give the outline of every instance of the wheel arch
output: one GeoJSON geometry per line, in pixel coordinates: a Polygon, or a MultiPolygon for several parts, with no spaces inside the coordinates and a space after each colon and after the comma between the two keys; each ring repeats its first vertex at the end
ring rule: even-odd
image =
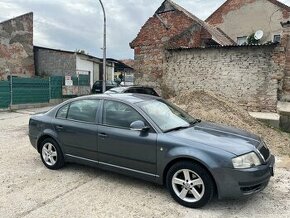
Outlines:
{"type": "Polygon", "coordinates": [[[202,166],[208,173],[211,177],[213,181],[214,185],[214,190],[216,195],[218,195],[218,192],[217,183],[212,173],[209,169],[207,165],[205,165],[202,161],[195,159],[191,157],[185,157],[187,156],[183,157],[177,157],[173,159],[169,162],[168,162],[163,171],[162,179],[162,183],[167,186],[166,181],[167,174],[170,168],[175,164],[179,162],[193,162],[198,164],[202,166]]]}
{"type": "Polygon", "coordinates": [[[37,150],[39,154],[40,152],[40,146],[43,141],[49,138],[54,140],[55,141],[59,144],[58,140],[56,138],[53,134],[47,132],[43,134],[38,138],[37,143],[37,150]]]}

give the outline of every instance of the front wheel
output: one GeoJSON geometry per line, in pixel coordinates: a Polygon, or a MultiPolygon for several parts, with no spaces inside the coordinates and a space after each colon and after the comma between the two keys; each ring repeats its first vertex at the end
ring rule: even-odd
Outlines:
{"type": "Polygon", "coordinates": [[[179,162],[173,165],[169,170],[167,174],[166,180],[167,186],[172,197],[179,203],[184,206],[194,208],[198,208],[202,207],[208,203],[212,199],[214,191],[214,183],[211,176],[205,168],[199,164],[192,162],[183,161],[185,162],[179,162]]]}
{"type": "Polygon", "coordinates": [[[61,168],[64,164],[64,160],[62,152],[59,146],[56,141],[50,138],[46,139],[41,143],[40,155],[42,160],[42,161],[47,168],[54,170],[61,168]]]}

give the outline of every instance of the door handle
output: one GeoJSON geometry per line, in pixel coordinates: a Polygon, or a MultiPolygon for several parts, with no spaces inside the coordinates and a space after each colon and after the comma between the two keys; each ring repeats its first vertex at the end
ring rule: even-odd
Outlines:
{"type": "Polygon", "coordinates": [[[61,129],[63,129],[63,126],[59,125],[57,125],[56,128],[60,130],[61,129]]]}
{"type": "Polygon", "coordinates": [[[108,135],[104,133],[100,133],[97,135],[101,138],[106,138],[107,136],[108,135]]]}

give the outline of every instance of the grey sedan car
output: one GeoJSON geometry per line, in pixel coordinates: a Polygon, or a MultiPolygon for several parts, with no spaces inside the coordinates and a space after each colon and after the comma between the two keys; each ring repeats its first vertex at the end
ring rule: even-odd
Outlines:
{"type": "Polygon", "coordinates": [[[166,185],[171,195],[176,201],[185,206],[195,208],[201,207],[210,201],[215,193],[220,199],[227,198],[234,198],[254,194],[264,189],[273,175],[273,170],[275,159],[261,138],[248,132],[225,126],[195,119],[177,107],[158,97],[148,95],[128,94],[105,94],[101,95],[93,95],[69,100],[57,106],[45,113],[32,116],[29,122],[29,135],[31,143],[38,151],[45,166],[50,169],[58,169],[64,166],[64,162],[74,162],[93,166],[157,183],[166,185]]]}

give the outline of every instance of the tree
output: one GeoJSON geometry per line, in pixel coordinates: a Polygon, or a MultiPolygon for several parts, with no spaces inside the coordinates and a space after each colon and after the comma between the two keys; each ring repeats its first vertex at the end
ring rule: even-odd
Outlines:
{"type": "Polygon", "coordinates": [[[88,55],[90,54],[85,51],[86,50],[80,49],[76,49],[75,52],[79,54],[83,54],[88,55]]]}
{"type": "Polygon", "coordinates": [[[255,33],[253,33],[249,36],[248,36],[247,40],[247,44],[250,45],[252,45],[259,44],[260,40],[255,39],[255,33]]]}

